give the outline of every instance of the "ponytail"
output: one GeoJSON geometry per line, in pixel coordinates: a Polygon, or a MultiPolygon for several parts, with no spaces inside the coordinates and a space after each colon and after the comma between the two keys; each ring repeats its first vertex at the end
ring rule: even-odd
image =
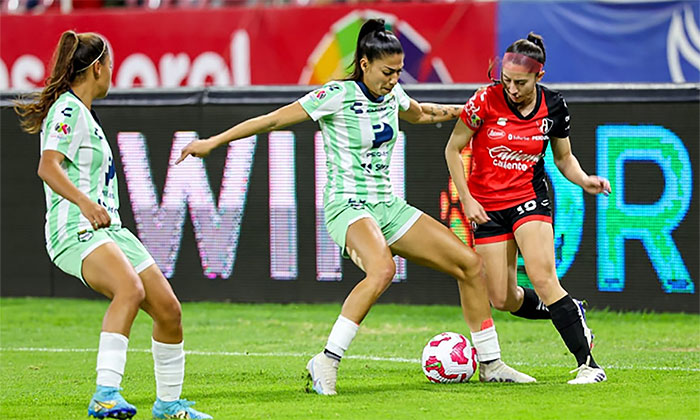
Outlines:
{"type": "Polygon", "coordinates": [[[384,19],[368,19],[362,26],[358,35],[356,48],[351,73],[346,80],[350,80],[361,81],[363,77],[363,71],[360,64],[360,60],[364,57],[371,62],[378,58],[395,54],[403,54],[403,49],[399,40],[391,31],[386,30],[384,19]]]}
{"type": "Polygon", "coordinates": [[[14,110],[20,118],[20,124],[23,131],[34,135],[39,132],[51,106],[58,98],[62,94],[71,88],[71,83],[86,69],[85,64],[103,59],[107,44],[98,35],[89,33],[79,34],[70,30],[63,33],[53,55],[51,74],[46,80],[44,89],[40,92],[23,96],[14,101],[14,110]]]}

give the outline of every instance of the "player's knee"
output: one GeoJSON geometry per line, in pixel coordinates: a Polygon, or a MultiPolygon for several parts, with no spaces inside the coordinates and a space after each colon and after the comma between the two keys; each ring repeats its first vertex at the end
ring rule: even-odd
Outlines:
{"type": "Polygon", "coordinates": [[[545,289],[549,288],[558,283],[556,272],[549,270],[539,270],[535,271],[533,270],[532,272],[528,271],[528,277],[533,286],[536,290],[541,289],[545,289]]]}
{"type": "Polygon", "coordinates": [[[115,295],[114,299],[117,299],[123,302],[127,305],[139,308],[144,301],[146,296],[145,290],[143,286],[140,281],[136,281],[126,286],[121,288],[115,295]]]}
{"type": "Polygon", "coordinates": [[[182,314],[181,305],[177,299],[173,298],[173,299],[161,304],[158,310],[159,323],[165,324],[172,327],[178,327],[181,323],[182,314]]]}
{"type": "Polygon", "coordinates": [[[387,260],[370,269],[367,274],[367,278],[376,290],[374,291],[380,294],[391,284],[396,272],[396,267],[392,258],[387,260]]]}
{"type": "Polygon", "coordinates": [[[461,256],[456,260],[455,267],[454,276],[458,281],[471,282],[480,279],[483,275],[483,262],[481,257],[476,252],[465,246],[461,256]]]}
{"type": "Polygon", "coordinates": [[[510,309],[509,305],[509,301],[506,294],[492,293],[489,297],[491,303],[494,308],[500,311],[509,311],[510,309]]]}

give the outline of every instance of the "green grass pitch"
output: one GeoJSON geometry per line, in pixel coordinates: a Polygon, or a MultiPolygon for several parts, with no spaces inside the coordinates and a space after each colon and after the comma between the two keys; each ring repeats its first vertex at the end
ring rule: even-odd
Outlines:
{"type": "MultiPolygon", "coordinates": [[[[467,332],[458,306],[428,306],[378,305],[373,308],[340,366],[337,397],[326,397],[305,392],[304,366],[309,357],[321,350],[340,308],[340,304],[304,305],[188,303],[182,305],[187,357],[183,397],[197,401],[196,408],[222,419],[641,419],[700,419],[700,316],[685,314],[654,314],[589,311],[589,323],[596,335],[595,359],[606,368],[608,382],[585,386],[566,385],[575,363],[550,322],[522,320],[503,313],[494,313],[504,360],[539,380],[535,385],[483,384],[474,378],[467,384],[444,385],[429,383],[422,374],[418,360],[426,340],[443,331],[467,332]]],[[[96,351],[100,328],[107,301],[31,298],[0,298],[0,419],[86,419],[87,403],[94,389],[96,351]]],[[[156,394],[150,350],[150,318],[141,312],[132,330],[122,395],[139,409],[136,419],[150,419],[150,409],[156,394]]]]}

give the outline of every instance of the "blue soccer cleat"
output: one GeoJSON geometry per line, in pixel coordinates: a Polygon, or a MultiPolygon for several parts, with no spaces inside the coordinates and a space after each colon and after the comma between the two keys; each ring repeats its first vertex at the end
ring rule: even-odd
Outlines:
{"type": "Polygon", "coordinates": [[[213,417],[207,414],[198,411],[191,407],[196,402],[181,399],[170,402],[165,402],[157,398],[152,409],[153,419],[213,419],[213,417]]]}
{"type": "Polygon", "coordinates": [[[107,418],[124,419],[131,419],[137,412],[136,407],[130,404],[121,396],[119,392],[121,388],[102,386],[98,385],[96,391],[91,400],[88,407],[88,416],[101,419],[107,418]]]}

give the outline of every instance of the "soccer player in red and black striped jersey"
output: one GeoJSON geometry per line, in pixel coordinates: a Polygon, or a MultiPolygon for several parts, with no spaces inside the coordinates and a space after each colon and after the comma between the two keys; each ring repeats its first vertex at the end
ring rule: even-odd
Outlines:
{"type": "Polygon", "coordinates": [[[477,91],[466,104],[448,142],[445,153],[450,173],[459,193],[466,217],[473,223],[476,250],[483,258],[488,278],[489,297],[494,307],[530,319],[551,319],[571,353],[575,356],[579,367],[577,377],[568,382],[572,384],[596,383],[606,380],[605,372],[596,363],[591,355],[592,339],[581,303],[572,299],[560,284],[555,267],[551,203],[549,199],[544,167],[544,155],[550,141],[555,164],[565,177],[591,194],[610,193],[610,184],[606,179],[586,174],[571,151],[569,136],[569,113],[562,95],[539,84],[544,75],[545,47],[541,37],[531,32],[527,38],[516,41],[508,47],[502,61],[500,80],[487,88],[477,91]],[[526,270],[535,290],[518,287],[516,268],[518,248],[522,254],[526,270]],[[467,182],[460,152],[472,141],[472,169],[467,182]]]}

